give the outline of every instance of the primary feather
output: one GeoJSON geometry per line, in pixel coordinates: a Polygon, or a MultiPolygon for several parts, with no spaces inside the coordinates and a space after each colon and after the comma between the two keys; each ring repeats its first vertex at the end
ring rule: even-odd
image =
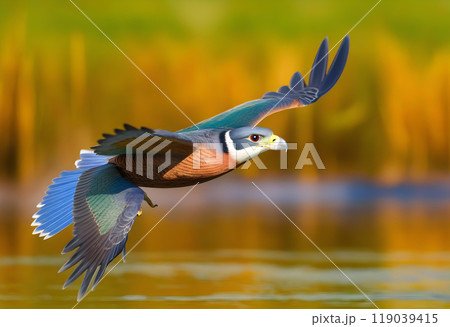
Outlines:
{"type": "Polygon", "coordinates": [[[71,251],[78,247],[75,253],[63,266],[59,271],[63,271],[78,264],[64,285],[65,288],[85,272],[85,276],[78,294],[79,300],[83,297],[97,269],[98,271],[94,281],[93,288],[98,284],[108,264],[125,249],[125,245],[128,233],[140,209],[145,193],[138,187],[124,179],[112,163],[91,169],[82,173],[75,191],[73,210],[74,221],[73,240],[64,248],[63,253],[71,251]]]}
{"type": "Polygon", "coordinates": [[[181,132],[186,132],[194,130],[198,128],[202,129],[211,128],[237,128],[247,126],[256,126],[261,120],[270,115],[279,111],[293,108],[302,107],[313,103],[328,92],[337,82],[343,71],[348,57],[349,49],[349,36],[347,35],[343,40],[327,73],[328,53],[328,39],[325,38],[320,46],[314,61],[310,74],[309,85],[306,84],[301,74],[297,71],[292,77],[289,86],[283,86],[279,88],[277,92],[266,92],[261,99],[253,100],[240,105],[188,128],[178,131],[181,132]]]}
{"type": "Polygon", "coordinates": [[[50,185],[42,201],[36,206],[40,209],[33,216],[34,220],[31,226],[37,226],[32,234],[38,234],[46,239],[55,235],[68,226],[73,222],[73,199],[75,192],[75,188],[82,173],[88,169],[106,164],[111,157],[97,155],[92,151],[82,150],[80,153],[80,159],[74,163],[78,169],[73,171],[63,171],[60,176],[54,179],[52,185],[50,185]]]}

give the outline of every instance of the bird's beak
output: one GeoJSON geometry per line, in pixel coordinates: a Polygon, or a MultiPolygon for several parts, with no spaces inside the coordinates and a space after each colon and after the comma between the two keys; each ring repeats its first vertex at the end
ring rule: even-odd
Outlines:
{"type": "Polygon", "coordinates": [[[265,146],[271,150],[288,150],[288,145],[286,141],[280,137],[276,135],[272,135],[270,139],[264,146],[265,146]]]}

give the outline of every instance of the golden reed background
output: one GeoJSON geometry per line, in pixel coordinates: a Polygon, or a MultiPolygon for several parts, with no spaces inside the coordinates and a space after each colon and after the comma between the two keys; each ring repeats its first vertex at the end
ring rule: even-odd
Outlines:
{"type": "MultiPolygon", "coordinates": [[[[432,1],[425,8],[420,1],[398,1],[394,3],[382,3],[351,33],[351,52],[346,70],[335,88],[317,103],[309,107],[276,115],[261,123],[291,141],[314,142],[328,169],[320,176],[361,175],[391,182],[407,179],[423,179],[448,173],[450,157],[450,53],[447,33],[449,6],[443,1],[432,1]]],[[[49,8],[28,1],[1,5],[7,14],[0,27],[0,179],[27,183],[54,169],[70,168],[80,149],[93,145],[103,132],[109,132],[125,123],[174,130],[187,126],[189,122],[69,3],[50,1],[49,8]]],[[[140,1],[126,5],[115,3],[102,6],[79,0],[79,5],[195,122],[199,121],[288,83],[292,73],[297,70],[306,73],[310,68],[316,50],[324,36],[330,36],[330,46],[334,45],[373,4],[366,2],[355,4],[347,0],[339,4],[329,1],[290,3],[249,2],[241,5],[237,2],[163,2],[153,5],[140,1]]],[[[305,169],[303,176],[317,174],[313,169],[305,169]]]]}

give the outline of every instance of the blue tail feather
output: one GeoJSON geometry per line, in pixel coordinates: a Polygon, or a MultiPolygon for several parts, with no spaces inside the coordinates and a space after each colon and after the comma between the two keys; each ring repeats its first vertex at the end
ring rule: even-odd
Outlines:
{"type": "Polygon", "coordinates": [[[107,164],[111,157],[98,155],[92,151],[82,150],[80,153],[80,159],[75,162],[77,169],[72,171],[63,171],[60,176],[54,179],[52,185],[50,185],[43,199],[37,206],[39,209],[37,213],[33,215],[34,220],[31,226],[37,226],[33,233],[45,238],[49,238],[61,231],[68,226],[73,223],[73,200],[76,188],[79,178],[84,171],[88,169],[107,164]]]}

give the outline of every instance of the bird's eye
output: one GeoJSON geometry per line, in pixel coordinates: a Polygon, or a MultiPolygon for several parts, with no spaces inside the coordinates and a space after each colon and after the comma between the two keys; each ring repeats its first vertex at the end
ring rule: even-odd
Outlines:
{"type": "Polygon", "coordinates": [[[250,136],[249,139],[253,142],[258,142],[260,139],[260,135],[254,134],[250,136]]]}

